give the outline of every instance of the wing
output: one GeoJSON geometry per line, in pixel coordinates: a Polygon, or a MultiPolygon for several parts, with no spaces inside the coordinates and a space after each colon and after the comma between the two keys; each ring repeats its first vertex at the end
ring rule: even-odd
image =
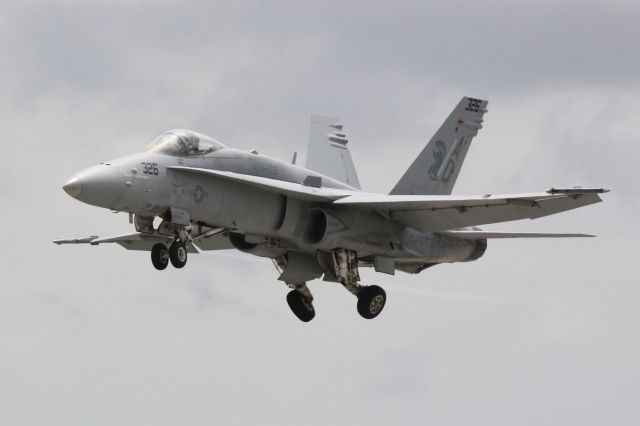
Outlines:
{"type": "MultiPolygon", "coordinates": [[[[56,244],[86,244],[95,245],[111,243],[115,243],[129,250],[144,251],[151,251],[152,247],[157,243],[162,243],[168,246],[173,241],[173,237],[166,236],[159,234],[155,234],[136,233],[134,234],[124,235],[100,239],[97,235],[86,238],[78,239],[58,240],[52,241],[56,244]]],[[[226,230],[214,230],[198,236],[194,237],[192,243],[187,245],[188,252],[194,254],[199,253],[198,249],[207,251],[210,250],[222,250],[234,248],[227,237],[226,230]]]]}
{"type": "MultiPolygon", "coordinates": [[[[150,251],[154,244],[161,242],[167,245],[171,243],[172,238],[158,234],[152,234],[137,233],[111,237],[101,239],[97,236],[93,236],[85,238],[76,239],[54,240],[53,242],[58,245],[65,244],[85,244],[96,245],[110,243],[116,243],[129,250],[150,251]]],[[[197,250],[193,249],[189,251],[197,253],[197,250]]]]}
{"type": "Polygon", "coordinates": [[[603,189],[552,189],[544,193],[505,195],[490,195],[465,197],[455,196],[425,196],[356,194],[337,200],[333,204],[352,207],[374,209],[399,222],[423,232],[429,232],[449,230],[479,225],[526,219],[533,219],[581,207],[602,201],[598,194],[608,191],[603,189]]]}
{"type": "MultiPolygon", "coordinates": [[[[166,245],[170,245],[173,239],[172,237],[165,236],[157,234],[152,234],[137,233],[94,240],[89,244],[96,245],[110,243],[116,243],[128,250],[145,251],[151,251],[152,247],[157,243],[163,243],[166,245]]],[[[193,253],[199,253],[192,245],[188,245],[188,252],[193,253]]]]}
{"type": "Polygon", "coordinates": [[[348,146],[348,140],[345,133],[343,133],[343,127],[338,118],[314,114],[311,118],[311,126],[305,167],[314,171],[325,175],[347,184],[355,188],[360,189],[360,185],[357,174],[348,146]]]}
{"type": "Polygon", "coordinates": [[[268,191],[293,196],[300,199],[315,201],[331,202],[337,199],[350,195],[353,191],[329,188],[320,188],[313,186],[308,186],[296,183],[267,178],[263,177],[209,169],[178,166],[171,166],[166,168],[179,172],[202,175],[211,177],[211,178],[228,180],[243,183],[247,185],[268,191]]]}
{"type": "Polygon", "coordinates": [[[58,245],[75,244],[91,244],[91,242],[99,238],[99,236],[95,235],[92,236],[83,238],[69,239],[62,239],[54,240],[53,243],[58,245]]]}

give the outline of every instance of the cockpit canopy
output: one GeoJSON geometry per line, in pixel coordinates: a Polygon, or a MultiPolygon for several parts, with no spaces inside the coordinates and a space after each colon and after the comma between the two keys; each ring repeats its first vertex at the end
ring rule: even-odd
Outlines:
{"type": "Polygon", "coordinates": [[[223,144],[207,136],[188,130],[172,130],[168,131],[157,138],[147,146],[147,150],[173,156],[188,156],[201,155],[213,152],[225,147],[223,144]]]}

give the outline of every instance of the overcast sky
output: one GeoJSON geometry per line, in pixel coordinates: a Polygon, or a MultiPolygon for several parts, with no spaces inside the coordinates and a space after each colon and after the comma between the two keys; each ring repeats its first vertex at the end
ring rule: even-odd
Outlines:
{"type": "Polygon", "coordinates": [[[640,331],[638,262],[640,258],[639,187],[640,7],[636,1],[369,1],[365,2],[199,1],[0,1],[0,145],[3,279],[0,285],[0,423],[10,425],[208,425],[215,424],[522,425],[636,425],[640,420],[640,331]],[[473,143],[454,192],[460,194],[543,191],[552,186],[601,186],[612,189],[603,203],[548,218],[489,227],[508,230],[597,233],[598,239],[491,241],[485,256],[475,263],[437,266],[416,276],[363,273],[364,283],[384,285],[389,296],[381,317],[369,322],[357,316],[354,297],[336,284],[313,282],[317,319],[305,325],[295,318],[284,301],[287,290],[268,260],[225,251],[191,256],[185,270],[154,271],[146,253],[130,253],[119,247],[55,247],[50,240],[63,237],[104,236],[131,232],[126,216],[78,203],[63,192],[60,185],[83,167],[138,151],[167,128],[189,128],[211,135],[229,145],[289,159],[295,150],[304,158],[311,112],[335,114],[343,120],[364,190],[388,192],[462,95],[490,99],[483,129],[473,143]]]}

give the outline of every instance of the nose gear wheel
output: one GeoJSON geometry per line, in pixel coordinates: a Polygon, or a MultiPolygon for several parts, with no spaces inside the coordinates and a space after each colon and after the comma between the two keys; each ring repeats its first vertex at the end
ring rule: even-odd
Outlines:
{"type": "Polygon", "coordinates": [[[181,268],[185,266],[187,262],[187,249],[185,244],[181,240],[177,240],[172,243],[169,249],[169,258],[172,264],[176,268],[181,268]]]}
{"type": "Polygon", "coordinates": [[[169,251],[165,245],[161,243],[157,243],[152,247],[151,254],[151,259],[154,267],[158,270],[164,270],[168,266],[169,260],[169,251]]]}

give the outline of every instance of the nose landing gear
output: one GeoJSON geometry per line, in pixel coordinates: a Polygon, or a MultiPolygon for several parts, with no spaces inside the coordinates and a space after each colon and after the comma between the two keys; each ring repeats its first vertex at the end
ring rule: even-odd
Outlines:
{"type": "Polygon", "coordinates": [[[176,268],[181,268],[185,266],[187,262],[187,250],[186,246],[182,241],[177,239],[172,244],[169,249],[169,258],[172,265],[176,268]]]}
{"type": "Polygon", "coordinates": [[[168,266],[169,260],[169,251],[165,245],[161,243],[157,243],[152,247],[151,254],[151,258],[153,266],[158,270],[164,270],[168,266]]]}
{"type": "Polygon", "coordinates": [[[164,243],[157,243],[152,247],[151,254],[152,265],[158,270],[163,270],[167,268],[169,261],[176,268],[181,268],[185,266],[188,258],[186,245],[180,240],[175,240],[168,249],[164,243]]]}

